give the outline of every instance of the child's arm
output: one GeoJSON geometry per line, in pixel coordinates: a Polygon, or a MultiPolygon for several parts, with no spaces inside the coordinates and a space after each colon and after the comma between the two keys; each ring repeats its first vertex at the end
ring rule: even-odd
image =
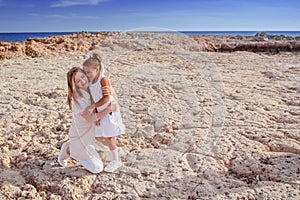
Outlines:
{"type": "Polygon", "coordinates": [[[114,112],[118,110],[118,106],[113,100],[113,102],[109,104],[107,108],[106,108],[102,111],[98,113],[96,113],[97,117],[97,120],[100,120],[105,116],[111,112],[114,112]]]}
{"type": "Polygon", "coordinates": [[[116,103],[113,102],[109,104],[109,106],[102,111],[98,113],[92,113],[82,112],[81,115],[83,118],[92,123],[98,121],[96,120],[101,120],[103,117],[111,112],[113,112],[117,110],[117,106],[116,103]]]}
{"type": "MultiPolygon", "coordinates": [[[[114,92],[114,90],[111,85],[105,85],[107,86],[102,86],[102,91],[103,97],[105,97],[109,98],[109,95],[112,95],[114,92]]],[[[96,104],[94,102],[83,111],[86,112],[88,114],[92,113],[95,109],[96,104]]]]}
{"type": "Polygon", "coordinates": [[[112,95],[112,94],[114,90],[110,84],[109,86],[105,86],[101,88],[103,96],[112,95]]]}
{"type": "MultiPolygon", "coordinates": [[[[99,101],[95,103],[95,108],[99,107],[103,105],[109,101],[110,97],[109,95],[103,95],[103,96],[99,101]]],[[[107,77],[103,77],[100,82],[101,83],[101,87],[110,86],[109,81],[107,77]]]]}
{"type": "MultiPolygon", "coordinates": [[[[109,84],[110,85],[102,86],[101,86],[103,97],[107,97],[108,99],[109,95],[112,95],[115,99],[116,101],[116,97],[114,97],[114,91],[113,87],[109,84]]],[[[88,106],[85,110],[84,112],[88,113],[92,113],[95,110],[96,106],[95,108],[96,104],[94,103],[91,104],[93,105],[88,106]]]]}

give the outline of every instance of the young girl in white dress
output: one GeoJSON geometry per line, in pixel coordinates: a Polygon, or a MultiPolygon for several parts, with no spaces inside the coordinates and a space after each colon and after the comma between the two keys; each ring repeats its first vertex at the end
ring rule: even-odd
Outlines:
{"type": "MultiPolygon", "coordinates": [[[[100,125],[96,126],[95,138],[101,141],[109,147],[111,154],[112,161],[103,169],[107,172],[112,172],[121,166],[122,164],[117,146],[116,145],[114,137],[124,134],[125,130],[125,127],[122,121],[121,115],[119,111],[115,112],[112,112],[103,117],[100,121],[100,125]]],[[[83,63],[83,69],[90,81],[89,87],[91,95],[95,103],[90,107],[90,111],[96,108],[98,112],[103,111],[116,97],[114,99],[113,95],[103,95],[101,89],[103,87],[110,85],[109,79],[104,75],[104,67],[102,63],[102,60],[99,54],[95,53],[83,63]]]]}

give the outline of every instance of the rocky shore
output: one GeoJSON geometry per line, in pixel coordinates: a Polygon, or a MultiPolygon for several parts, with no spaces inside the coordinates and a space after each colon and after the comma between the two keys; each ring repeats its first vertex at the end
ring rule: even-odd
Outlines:
{"type": "Polygon", "coordinates": [[[53,200],[68,199],[134,199],[163,199],[287,199],[298,200],[300,196],[300,77],[299,38],[249,37],[190,36],[174,34],[136,33],[78,33],[72,35],[39,39],[30,39],[25,42],[12,43],[0,42],[0,49],[0,136],[0,199],[49,199],[53,200]],[[72,66],[80,66],[92,50],[99,51],[103,56],[106,73],[117,93],[123,119],[126,126],[126,134],[117,139],[117,143],[124,148],[128,154],[122,159],[124,166],[114,173],[91,174],[73,160],[64,168],[58,164],[57,159],[62,143],[66,141],[72,115],[67,105],[67,88],[66,73],[72,66]]]}
{"type": "Polygon", "coordinates": [[[247,51],[256,53],[263,52],[269,53],[290,52],[300,52],[300,37],[292,37],[282,36],[270,35],[263,33],[258,33],[254,36],[193,36],[192,38],[198,41],[204,45],[206,51],[219,52],[247,51]]]}
{"type": "MultiPolygon", "coordinates": [[[[103,41],[109,37],[116,37],[112,35],[122,34],[123,33],[105,32],[93,33],[93,34],[86,32],[80,32],[74,34],[63,36],[57,36],[45,38],[41,38],[29,39],[24,42],[0,42],[0,60],[9,59],[21,56],[34,57],[38,57],[52,55],[56,53],[75,51],[87,52],[87,51],[95,49],[103,41]]],[[[288,52],[300,52],[300,37],[292,37],[268,35],[264,33],[258,33],[254,36],[188,36],[192,39],[198,42],[202,51],[215,52],[232,52],[236,51],[263,52],[271,53],[288,52]]]]}

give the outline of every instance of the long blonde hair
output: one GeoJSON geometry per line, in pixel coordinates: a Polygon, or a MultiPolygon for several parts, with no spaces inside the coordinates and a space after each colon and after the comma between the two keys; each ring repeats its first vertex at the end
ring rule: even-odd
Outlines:
{"type": "Polygon", "coordinates": [[[78,67],[73,67],[73,68],[69,70],[67,74],[68,92],[68,96],[67,101],[70,109],[72,110],[72,99],[74,99],[75,103],[79,104],[77,99],[83,96],[82,95],[82,94],[78,87],[76,86],[75,82],[75,78],[76,74],[80,71],[83,73],[84,73],[82,69],[78,67]]]}

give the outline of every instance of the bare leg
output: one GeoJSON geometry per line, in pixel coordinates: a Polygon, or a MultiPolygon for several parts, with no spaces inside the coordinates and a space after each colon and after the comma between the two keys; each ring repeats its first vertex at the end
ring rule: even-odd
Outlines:
{"type": "Polygon", "coordinates": [[[113,137],[106,138],[102,137],[96,137],[96,141],[99,142],[103,143],[104,145],[108,146],[111,151],[117,148],[115,141],[113,137]]]}
{"type": "Polygon", "coordinates": [[[106,141],[107,145],[111,151],[116,149],[117,147],[115,141],[113,137],[109,137],[111,138],[106,138],[106,141]]]}
{"type": "Polygon", "coordinates": [[[118,149],[116,145],[115,141],[113,137],[109,137],[111,138],[107,138],[107,142],[109,147],[112,160],[104,169],[104,171],[108,172],[112,172],[116,170],[118,168],[122,166],[122,164],[119,154],[118,149]]]}
{"type": "Polygon", "coordinates": [[[109,137],[111,138],[107,138],[107,140],[109,144],[109,146],[108,144],[111,154],[111,155],[113,159],[113,160],[120,161],[120,158],[118,150],[116,145],[115,140],[113,137],[109,137]]]}
{"type": "Polygon", "coordinates": [[[108,146],[106,140],[106,138],[102,137],[97,137],[95,138],[97,143],[101,143],[107,146],[108,146]]]}
{"type": "Polygon", "coordinates": [[[110,150],[108,146],[108,144],[106,140],[106,138],[100,137],[96,137],[95,140],[95,142],[94,142],[96,146],[97,149],[104,152],[107,151],[109,151],[110,150]]]}

